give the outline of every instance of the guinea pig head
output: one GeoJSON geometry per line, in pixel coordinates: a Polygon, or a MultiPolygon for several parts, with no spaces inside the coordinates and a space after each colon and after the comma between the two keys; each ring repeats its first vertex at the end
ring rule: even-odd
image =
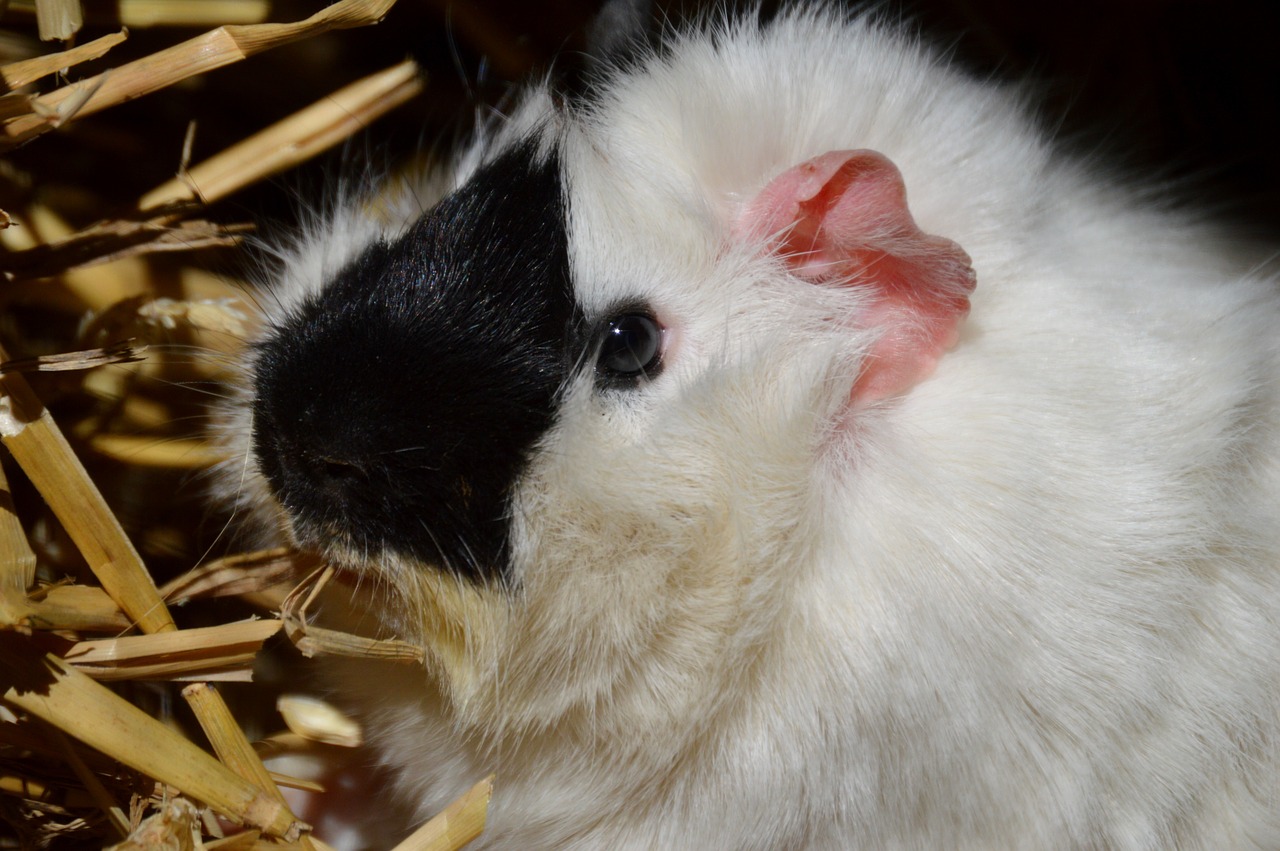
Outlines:
{"type": "Polygon", "coordinates": [[[373,244],[281,321],[257,350],[252,406],[254,455],[297,543],[374,577],[380,617],[395,634],[424,643],[459,712],[485,725],[540,726],[579,712],[595,730],[678,729],[730,693],[778,630],[790,595],[824,542],[826,457],[864,414],[911,390],[954,342],[974,282],[967,256],[952,242],[920,232],[907,210],[902,179],[890,161],[871,151],[832,151],[765,177],[743,203],[709,203],[692,184],[647,189],[646,199],[626,198],[609,174],[532,142],[509,147],[396,238],[373,244]],[[681,214],[649,215],[668,202],[681,214]]]}

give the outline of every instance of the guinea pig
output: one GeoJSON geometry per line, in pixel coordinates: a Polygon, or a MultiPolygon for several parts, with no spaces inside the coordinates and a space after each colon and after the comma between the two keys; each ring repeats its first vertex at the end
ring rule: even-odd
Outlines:
{"type": "Polygon", "coordinates": [[[578,86],[540,79],[472,143],[412,189],[339,205],[286,252],[225,424],[228,498],[290,541],[363,578],[345,605],[426,652],[427,665],[334,664],[402,798],[425,818],[492,771],[498,777],[480,849],[1280,848],[1280,291],[1230,236],[1055,150],[1016,93],[967,77],[905,35],[870,19],[813,7],[668,31],[659,42],[600,60],[578,86]]]}

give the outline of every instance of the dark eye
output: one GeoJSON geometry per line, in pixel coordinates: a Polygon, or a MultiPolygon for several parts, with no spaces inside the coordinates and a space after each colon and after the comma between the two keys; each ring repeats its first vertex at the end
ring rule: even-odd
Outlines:
{"type": "Polygon", "coordinates": [[[611,381],[627,382],[642,377],[652,377],[660,370],[662,351],[662,328],[650,314],[637,312],[628,312],[616,316],[609,320],[604,329],[597,366],[598,375],[611,381]]]}

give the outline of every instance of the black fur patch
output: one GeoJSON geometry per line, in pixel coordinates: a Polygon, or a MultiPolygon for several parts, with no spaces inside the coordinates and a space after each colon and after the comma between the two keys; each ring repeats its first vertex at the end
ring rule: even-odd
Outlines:
{"type": "Polygon", "coordinates": [[[505,576],[509,543],[507,518],[511,491],[536,441],[553,422],[556,398],[572,363],[566,344],[573,313],[562,182],[555,157],[539,162],[532,141],[504,153],[425,215],[398,241],[373,245],[262,344],[257,365],[253,442],[264,474],[291,516],[302,543],[319,548],[331,540],[375,559],[380,550],[396,551],[473,580],[486,581],[505,576]]]}

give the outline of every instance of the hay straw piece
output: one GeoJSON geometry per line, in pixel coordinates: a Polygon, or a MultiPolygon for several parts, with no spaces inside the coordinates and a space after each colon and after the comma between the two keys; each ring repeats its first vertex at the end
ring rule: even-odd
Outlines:
{"type": "Polygon", "coordinates": [[[271,4],[266,0],[201,0],[197,2],[175,2],[171,0],[117,0],[115,12],[120,23],[126,26],[140,28],[175,26],[213,26],[231,24],[255,24],[265,21],[270,12],[271,4]]]}
{"type": "MultiPolygon", "coordinates": [[[[249,317],[245,311],[243,299],[239,293],[212,299],[184,299],[156,298],[141,306],[137,312],[138,318],[160,327],[175,329],[179,324],[234,337],[241,341],[248,335],[249,317]]],[[[194,282],[184,280],[184,286],[194,282]]]]}
{"type": "MultiPolygon", "coordinates": [[[[170,27],[203,27],[233,24],[254,24],[264,22],[270,13],[272,4],[269,0],[115,0],[109,3],[96,0],[85,10],[87,25],[100,27],[118,24],[131,28],[170,27]]],[[[34,16],[36,0],[11,0],[8,11],[16,15],[34,16]]]]}
{"type": "Polygon", "coordinates": [[[270,735],[253,743],[255,750],[262,759],[267,760],[278,756],[309,752],[314,750],[317,743],[295,733],[287,731],[282,731],[270,735]]]}
{"type": "Polygon", "coordinates": [[[327,31],[375,24],[383,18],[396,0],[340,0],[302,21],[288,24],[272,23],[224,26],[98,75],[61,88],[35,99],[33,114],[10,121],[0,130],[0,149],[22,143],[57,126],[159,90],[180,81],[233,63],[265,50],[327,31]]]}
{"type": "Polygon", "coordinates": [[[200,821],[198,809],[190,802],[179,797],[165,802],[157,813],[144,820],[124,841],[108,847],[105,851],[197,851],[199,846],[197,840],[200,821]]]}
{"type": "Polygon", "coordinates": [[[203,848],[207,851],[251,851],[258,848],[269,848],[273,851],[280,851],[282,846],[275,844],[259,843],[260,834],[256,831],[246,831],[228,837],[204,843],[203,848]]]}
{"type": "Polygon", "coordinates": [[[79,0],[35,0],[39,37],[42,41],[57,40],[65,40],[71,38],[83,26],[83,14],[79,0]]]}
{"type": "MultiPolygon", "coordinates": [[[[207,684],[201,683],[186,687],[183,691],[183,696],[195,711],[203,729],[219,758],[238,775],[274,797],[288,813],[288,806],[284,796],[230,712],[213,687],[207,684]]],[[[298,838],[303,849],[314,849],[308,834],[298,838]]]]}
{"type": "MultiPolygon", "coordinates": [[[[97,267],[90,271],[73,268],[57,280],[57,286],[26,288],[25,298],[48,294],[56,308],[81,312],[99,312],[127,297],[150,293],[148,267],[140,257],[130,257],[97,267]]],[[[0,252],[0,260],[6,266],[14,261],[14,255],[39,245],[44,245],[71,237],[75,228],[47,206],[36,204],[23,210],[21,227],[0,231],[0,245],[8,249],[8,253],[0,252]]]]}
{"type": "Polygon", "coordinates": [[[106,54],[109,50],[127,39],[127,32],[122,31],[104,36],[72,49],[19,61],[0,66],[0,82],[7,91],[13,91],[23,86],[49,75],[78,64],[96,59],[106,54]]]}
{"type": "MultiPolygon", "coordinates": [[[[81,268],[79,260],[72,262],[58,251],[45,249],[46,258],[52,258],[52,266],[66,269],[53,286],[25,288],[23,296],[30,303],[42,298],[52,308],[80,313],[95,313],[107,310],[123,299],[138,296],[152,296],[151,273],[145,260],[137,256],[120,255],[113,261],[88,270],[81,268]]],[[[7,270],[15,264],[22,266],[29,249],[75,238],[76,230],[49,207],[34,205],[23,210],[22,227],[0,231],[0,246],[9,250],[0,252],[0,274],[9,279],[23,277],[7,270]]],[[[89,262],[101,258],[102,252],[88,254],[89,262]]],[[[41,272],[35,269],[24,274],[38,276],[41,272]]],[[[15,288],[9,288],[6,294],[12,293],[15,288]]]]}
{"type": "Polygon", "coordinates": [[[139,362],[146,350],[146,345],[133,346],[134,340],[115,342],[107,346],[87,350],[60,353],[0,362],[0,375],[16,372],[57,371],[64,371],[85,369],[115,363],[139,362]]]}
{"type": "Polygon", "coordinates": [[[196,470],[208,468],[225,459],[224,454],[214,448],[205,440],[194,438],[159,438],[145,435],[99,434],[89,438],[89,445],[99,454],[138,467],[196,470]]]}
{"type": "Polygon", "coordinates": [[[173,604],[180,604],[190,600],[211,597],[235,596],[259,592],[288,581],[295,568],[297,555],[287,548],[276,548],[220,558],[173,579],[160,588],[161,596],[173,604]]]}
{"type": "MultiPolygon", "coordinates": [[[[49,103],[40,97],[30,98],[27,102],[29,112],[8,118],[2,129],[6,134],[10,129],[27,127],[13,145],[21,144],[51,129],[58,127],[75,116],[83,106],[98,90],[108,77],[109,71],[93,79],[92,84],[87,86],[65,87],[54,92],[55,93],[66,90],[67,94],[55,103],[49,103]]],[[[10,146],[0,145],[0,150],[10,146]]],[[[4,138],[0,136],[0,143],[4,138]]]]}
{"type": "Polygon", "coordinates": [[[349,748],[359,747],[363,742],[363,734],[359,725],[331,704],[312,696],[287,694],[277,698],[277,708],[290,731],[308,740],[349,748]]]}
{"type": "Polygon", "coordinates": [[[110,597],[100,588],[84,585],[56,585],[43,590],[38,596],[34,595],[25,601],[25,613],[20,625],[39,630],[65,630],[96,633],[120,633],[128,630],[132,623],[110,597]]]}
{"type": "Polygon", "coordinates": [[[276,786],[319,794],[323,794],[327,790],[324,785],[318,782],[299,778],[273,771],[269,771],[270,777],[276,786]]]}
{"type": "Polygon", "coordinates": [[[219,759],[241,777],[274,796],[280,796],[266,768],[251,747],[245,752],[239,748],[240,737],[235,733],[241,729],[223,701],[210,700],[216,693],[212,686],[198,682],[183,689],[183,697],[193,706],[203,703],[205,710],[199,712],[203,729],[219,759]]]}
{"type": "Polygon", "coordinates": [[[495,775],[490,775],[473,787],[395,847],[394,851],[456,851],[480,835],[484,828],[495,775]]]}
{"type": "Polygon", "coordinates": [[[48,278],[67,271],[147,253],[189,251],[206,248],[236,246],[251,226],[242,224],[222,225],[199,219],[180,222],[172,211],[164,211],[159,215],[146,219],[112,219],[99,222],[57,241],[41,244],[3,256],[0,271],[9,282],[48,278]]]}
{"type": "Polygon", "coordinates": [[[288,169],[331,147],[369,124],[377,118],[420,93],[424,85],[420,70],[413,60],[407,60],[342,88],[298,112],[195,166],[143,196],[138,204],[140,210],[149,210],[165,204],[197,198],[204,203],[211,203],[261,179],[288,169]]]}
{"type": "Polygon", "coordinates": [[[281,615],[286,633],[297,649],[309,658],[319,655],[331,655],[421,664],[425,662],[425,654],[422,648],[408,642],[397,640],[378,640],[330,629],[317,627],[307,623],[307,608],[333,576],[333,568],[328,566],[314,572],[295,587],[281,606],[281,615]]]}
{"type": "Polygon", "coordinates": [[[250,666],[265,640],[278,632],[282,624],[277,620],[250,620],[217,626],[164,632],[157,634],[77,642],[65,655],[65,661],[98,680],[141,679],[165,679],[194,676],[209,672],[250,666]]]}
{"type": "Polygon", "coordinates": [[[356,658],[363,658],[397,662],[421,664],[426,660],[422,649],[410,643],[397,640],[385,640],[373,639],[344,632],[307,625],[285,617],[287,633],[299,651],[307,658],[326,655],[356,658]]]}
{"type": "Polygon", "coordinates": [[[15,680],[29,685],[14,685],[0,696],[3,700],[43,720],[126,765],[207,804],[231,820],[259,828],[272,835],[295,841],[309,826],[292,818],[284,806],[246,781],[190,741],[55,656],[47,655],[41,660],[10,653],[3,664],[16,674],[15,680]]]}
{"type": "MultiPolygon", "coordinates": [[[[23,93],[10,93],[0,96],[0,121],[6,121],[13,118],[30,114],[33,108],[31,96],[23,93]]],[[[6,213],[4,226],[9,227],[13,220],[6,213]]]]}
{"type": "Polygon", "coordinates": [[[2,468],[0,468],[0,624],[10,625],[19,623],[28,612],[29,608],[26,604],[26,590],[35,581],[36,557],[27,540],[24,530],[16,513],[8,483],[2,468]]]}
{"type": "MultiPolygon", "coordinates": [[[[221,294],[212,298],[179,299],[139,294],[118,301],[80,324],[79,345],[87,345],[130,334],[155,340],[169,341],[174,336],[168,332],[181,329],[201,334],[192,344],[208,349],[219,344],[218,352],[241,352],[252,324],[243,299],[221,294]]],[[[186,367],[206,377],[225,378],[230,370],[226,359],[209,352],[184,357],[186,367]]],[[[102,394],[104,398],[121,399],[117,381],[109,380],[95,386],[105,373],[85,378],[84,392],[102,394]]],[[[150,400],[139,399],[136,405],[164,411],[159,418],[144,417],[134,421],[157,426],[169,423],[173,420],[167,406],[150,400]]],[[[208,291],[209,276],[183,275],[181,283],[183,294],[208,291]]],[[[76,431],[79,436],[87,437],[92,433],[76,431]]],[[[54,288],[35,288],[37,292],[54,288]]]]}
{"type": "MultiPolygon", "coordinates": [[[[106,591],[145,632],[160,632],[176,628],[136,550],[50,415],[19,374],[0,376],[0,438],[61,522],[106,591]]],[[[8,359],[1,347],[0,359],[8,359]]]]}
{"type": "Polygon", "coordinates": [[[270,843],[258,840],[260,835],[257,831],[246,831],[212,841],[205,842],[202,847],[207,851],[256,851],[260,849],[275,851],[281,851],[288,847],[277,843],[270,843]]]}

